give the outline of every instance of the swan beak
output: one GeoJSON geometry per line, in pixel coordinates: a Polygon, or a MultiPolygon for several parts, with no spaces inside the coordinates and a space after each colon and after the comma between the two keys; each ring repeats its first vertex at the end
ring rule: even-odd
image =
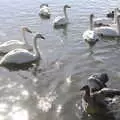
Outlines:
{"type": "Polygon", "coordinates": [[[30,33],[34,33],[29,29],[27,27],[26,31],[30,33]]]}
{"type": "Polygon", "coordinates": [[[44,41],[45,37],[41,35],[41,37],[44,41]]]}
{"type": "Polygon", "coordinates": [[[68,6],[68,8],[71,8],[71,6],[68,6]]]}

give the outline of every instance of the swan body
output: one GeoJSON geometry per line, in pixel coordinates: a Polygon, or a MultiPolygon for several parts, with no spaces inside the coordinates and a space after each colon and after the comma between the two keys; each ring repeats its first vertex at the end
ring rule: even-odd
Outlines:
{"type": "Polygon", "coordinates": [[[98,35],[110,37],[120,37],[120,19],[119,21],[120,15],[118,15],[116,19],[116,25],[112,26],[113,25],[109,26],[99,27],[94,29],[94,30],[98,35]],[[115,26],[116,26],[116,27],[115,28],[115,26]]]}
{"type": "Polygon", "coordinates": [[[96,45],[96,43],[99,39],[99,37],[93,29],[93,14],[91,14],[90,17],[90,28],[83,33],[83,35],[82,35],[84,40],[91,46],[93,46],[95,43],[96,45]]]}
{"type": "Polygon", "coordinates": [[[41,5],[40,6],[40,11],[39,15],[46,18],[50,18],[50,10],[48,6],[48,4],[43,4],[41,5]]]}
{"type": "Polygon", "coordinates": [[[40,54],[37,48],[37,45],[36,40],[39,38],[45,39],[44,38],[41,34],[36,34],[34,37],[34,41],[33,39],[34,44],[33,47],[34,53],[32,53],[29,51],[25,49],[15,49],[9,52],[4,56],[3,57],[0,61],[0,65],[13,64],[23,64],[35,61],[39,59],[40,59],[40,54]]]}
{"type": "Polygon", "coordinates": [[[32,33],[32,32],[29,28],[25,27],[22,28],[23,36],[23,41],[17,40],[10,40],[1,44],[0,45],[0,53],[4,54],[9,52],[9,51],[13,50],[17,48],[21,48],[25,49],[32,50],[32,46],[28,44],[28,43],[25,38],[25,32],[27,32],[32,33]]]}
{"type": "Polygon", "coordinates": [[[96,28],[95,31],[98,35],[104,36],[108,36],[112,37],[119,36],[115,28],[107,27],[99,27],[101,28],[96,28]]]}
{"type": "Polygon", "coordinates": [[[66,11],[66,8],[72,8],[70,6],[66,5],[64,5],[64,16],[60,16],[56,17],[54,21],[53,22],[54,26],[63,26],[67,24],[68,24],[68,19],[66,11]]]}

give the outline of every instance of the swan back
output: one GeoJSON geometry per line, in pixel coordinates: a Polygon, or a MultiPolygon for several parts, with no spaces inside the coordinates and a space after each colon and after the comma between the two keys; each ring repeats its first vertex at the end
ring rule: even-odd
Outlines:
{"type": "Polygon", "coordinates": [[[94,29],[95,32],[99,35],[113,37],[120,37],[120,22],[119,18],[120,20],[120,15],[118,15],[116,21],[116,27],[109,26],[105,26],[97,28],[94,29]]]}
{"type": "Polygon", "coordinates": [[[48,4],[44,4],[40,5],[40,11],[39,15],[42,17],[46,18],[50,18],[50,8],[49,10],[48,4]]]}

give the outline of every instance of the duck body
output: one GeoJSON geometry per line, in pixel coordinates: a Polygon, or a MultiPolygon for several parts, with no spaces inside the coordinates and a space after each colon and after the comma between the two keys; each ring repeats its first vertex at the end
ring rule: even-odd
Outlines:
{"type": "Polygon", "coordinates": [[[120,90],[108,88],[104,88],[100,90],[93,93],[90,92],[90,87],[87,85],[83,86],[80,90],[84,90],[85,92],[85,93],[82,98],[82,107],[84,111],[93,116],[95,115],[99,115],[102,116],[100,115],[107,116],[105,115],[109,116],[112,115],[110,116],[114,118],[114,114],[113,116],[111,112],[110,114],[110,109],[108,103],[109,105],[109,103],[105,101],[105,99],[111,97],[109,98],[114,97],[120,95],[120,90]]]}
{"type": "Polygon", "coordinates": [[[39,15],[46,18],[50,18],[50,10],[48,6],[48,4],[42,4],[40,7],[40,11],[39,15]]]}
{"type": "Polygon", "coordinates": [[[109,78],[107,74],[108,73],[98,73],[91,75],[88,79],[88,84],[92,92],[98,91],[102,89],[102,88],[106,88],[107,87],[106,83],[108,82],[109,78]]]}

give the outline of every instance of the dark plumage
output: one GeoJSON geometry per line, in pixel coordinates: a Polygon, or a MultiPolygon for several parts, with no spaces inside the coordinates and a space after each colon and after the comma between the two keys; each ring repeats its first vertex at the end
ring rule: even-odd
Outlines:
{"type": "Polygon", "coordinates": [[[106,15],[108,18],[114,18],[114,11],[110,12],[106,15]]]}
{"type": "Polygon", "coordinates": [[[84,111],[93,116],[99,115],[108,116],[111,118],[112,118],[112,120],[114,120],[113,117],[114,119],[114,116],[111,112],[109,115],[110,109],[108,107],[108,103],[105,102],[105,99],[108,97],[113,97],[117,95],[120,95],[120,91],[116,89],[106,88],[104,88],[98,91],[94,92],[91,93],[90,91],[90,87],[87,85],[83,86],[80,90],[81,91],[85,91],[85,93],[82,98],[82,107],[84,111]]]}
{"type": "Polygon", "coordinates": [[[105,87],[107,87],[106,83],[109,79],[108,75],[106,74],[108,73],[98,73],[91,75],[88,79],[88,84],[92,92],[94,92],[99,90],[105,87]]]}

